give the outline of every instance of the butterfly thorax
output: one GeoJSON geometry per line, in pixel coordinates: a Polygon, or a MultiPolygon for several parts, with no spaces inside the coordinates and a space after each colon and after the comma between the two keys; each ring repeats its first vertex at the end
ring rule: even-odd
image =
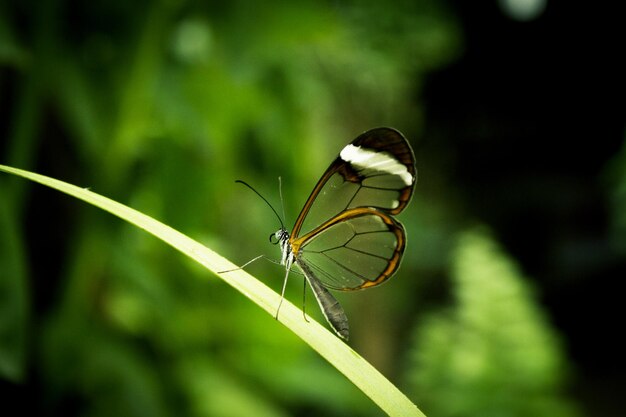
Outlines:
{"type": "Polygon", "coordinates": [[[289,270],[294,260],[294,255],[292,251],[290,242],[289,241],[290,236],[287,230],[281,227],[280,229],[273,234],[273,236],[276,240],[276,241],[280,246],[282,255],[281,260],[281,264],[284,265],[289,270]]]}

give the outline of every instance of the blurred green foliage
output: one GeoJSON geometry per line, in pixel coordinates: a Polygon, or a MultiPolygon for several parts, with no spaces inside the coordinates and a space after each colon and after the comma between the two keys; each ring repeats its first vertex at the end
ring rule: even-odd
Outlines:
{"type": "MultiPolygon", "coordinates": [[[[411,139],[418,155],[422,113],[418,98],[424,76],[454,59],[462,48],[458,25],[442,4],[433,0],[395,2],[393,8],[380,2],[281,2],[119,1],[65,2],[46,0],[6,3],[0,6],[0,60],[5,78],[0,88],[12,93],[4,163],[28,169],[42,164],[49,174],[92,189],[153,216],[240,263],[262,253],[279,256],[266,239],[278,226],[266,206],[247,190],[234,185],[235,178],[250,181],[274,202],[278,202],[277,177],[282,175],[288,224],[292,222],[319,175],[342,146],[362,131],[382,124],[397,127],[411,139]]],[[[142,231],[73,201],[71,223],[58,243],[64,248],[60,277],[29,273],[37,259],[29,258],[22,222],[46,223],[56,219],[23,219],[28,184],[0,179],[0,374],[18,384],[35,377],[43,387],[36,408],[50,414],[101,416],[194,416],[379,415],[372,403],[285,329],[235,292],[142,231]],[[31,291],[50,279],[59,279],[50,306],[34,318],[31,291]]],[[[456,302],[453,314],[438,309],[425,290],[449,268],[447,258],[464,219],[450,208],[453,197],[418,183],[415,200],[402,217],[409,235],[409,246],[399,275],[379,290],[338,296],[352,321],[353,346],[394,381],[411,380],[414,400],[434,415],[543,415],[574,415],[561,393],[564,360],[558,342],[523,281],[502,252],[490,250],[491,241],[470,235],[462,240],[451,271],[456,302]],[[417,328],[415,341],[407,337],[412,324],[417,328]],[[407,366],[408,351],[417,359],[407,366]],[[430,310],[427,321],[421,318],[425,308],[430,310]]],[[[281,268],[259,262],[250,269],[278,289],[283,275],[281,268]]],[[[299,301],[302,286],[290,283],[288,298],[299,301]]],[[[433,172],[427,182],[441,182],[433,172]]],[[[320,317],[312,302],[307,310],[320,317]]]]}
{"type": "Polygon", "coordinates": [[[439,416],[548,416],[552,417],[577,415],[576,410],[563,396],[564,382],[569,371],[564,361],[561,343],[549,327],[547,319],[536,303],[533,292],[512,260],[504,253],[485,230],[472,230],[460,235],[452,263],[452,275],[454,291],[454,305],[446,312],[439,311],[424,320],[414,331],[416,336],[413,353],[414,369],[410,376],[413,380],[415,396],[422,405],[426,413],[439,416]]]}

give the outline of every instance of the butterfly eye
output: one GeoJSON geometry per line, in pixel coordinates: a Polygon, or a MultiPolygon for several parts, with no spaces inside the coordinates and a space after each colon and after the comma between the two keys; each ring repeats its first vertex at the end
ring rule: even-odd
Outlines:
{"type": "Polygon", "coordinates": [[[289,234],[288,233],[285,229],[281,228],[281,229],[277,231],[274,233],[270,234],[269,239],[270,243],[275,244],[277,244],[289,238],[289,234]]]}

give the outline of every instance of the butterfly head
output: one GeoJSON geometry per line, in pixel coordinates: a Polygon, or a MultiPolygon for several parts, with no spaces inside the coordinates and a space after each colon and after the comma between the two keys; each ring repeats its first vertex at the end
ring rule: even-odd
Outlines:
{"type": "Polygon", "coordinates": [[[282,255],[281,264],[286,265],[291,264],[293,256],[290,245],[289,240],[290,236],[288,231],[283,227],[281,225],[281,228],[275,232],[271,234],[269,239],[272,244],[280,244],[281,251],[282,255]]]}
{"type": "Polygon", "coordinates": [[[275,232],[270,234],[269,239],[272,244],[281,244],[281,247],[289,238],[289,234],[285,228],[281,227],[280,229],[275,232]]]}

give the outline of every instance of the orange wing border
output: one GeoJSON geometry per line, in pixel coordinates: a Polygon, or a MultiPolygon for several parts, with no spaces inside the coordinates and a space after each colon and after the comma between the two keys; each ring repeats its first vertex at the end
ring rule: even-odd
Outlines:
{"type": "Polygon", "coordinates": [[[376,279],[372,280],[363,278],[363,284],[356,287],[346,288],[332,288],[341,291],[351,291],[364,289],[380,285],[392,276],[399,267],[406,245],[406,235],[403,226],[391,216],[377,209],[366,207],[359,207],[346,210],[337,215],[300,238],[296,238],[290,237],[290,245],[296,261],[301,262],[299,256],[300,248],[305,245],[307,241],[314,239],[317,234],[326,229],[344,221],[368,215],[378,216],[387,226],[390,232],[395,235],[397,243],[392,255],[387,261],[387,266],[379,275],[376,279]]]}

